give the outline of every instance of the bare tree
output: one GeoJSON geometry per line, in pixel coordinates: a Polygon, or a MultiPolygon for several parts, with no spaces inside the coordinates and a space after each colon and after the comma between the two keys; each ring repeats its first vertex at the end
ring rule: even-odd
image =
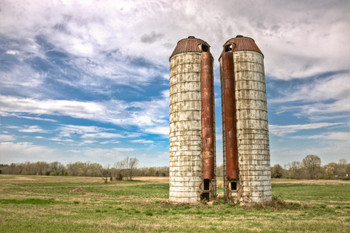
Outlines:
{"type": "Polygon", "coordinates": [[[307,155],[302,161],[303,166],[307,169],[308,173],[310,178],[313,179],[317,178],[317,176],[320,170],[321,166],[321,160],[318,156],[314,155],[307,155]]]}
{"type": "Polygon", "coordinates": [[[137,168],[138,160],[137,158],[127,157],[125,159],[116,163],[115,166],[118,171],[122,176],[127,177],[127,179],[131,180],[135,173],[135,169],[137,168]]]}
{"type": "Polygon", "coordinates": [[[223,164],[221,164],[221,165],[216,167],[216,176],[219,177],[223,177],[223,164]]]}
{"type": "Polygon", "coordinates": [[[107,165],[104,169],[102,166],[101,171],[102,175],[105,183],[109,182],[108,181],[108,178],[111,176],[110,171],[110,165],[107,165]]]}

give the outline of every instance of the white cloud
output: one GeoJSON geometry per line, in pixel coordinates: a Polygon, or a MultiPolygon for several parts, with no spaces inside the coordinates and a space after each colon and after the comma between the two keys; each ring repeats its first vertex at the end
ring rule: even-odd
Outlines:
{"type": "Polygon", "coordinates": [[[108,141],[103,141],[99,143],[104,145],[105,144],[116,144],[120,143],[120,141],[112,140],[106,140],[108,141]]]}
{"type": "Polygon", "coordinates": [[[126,126],[127,125],[135,125],[149,132],[163,132],[165,128],[159,128],[158,125],[167,125],[168,109],[168,100],[166,99],[126,103],[122,101],[113,100],[109,102],[90,102],[61,100],[40,100],[27,98],[23,98],[11,96],[0,96],[0,103],[2,107],[0,111],[4,115],[7,113],[22,113],[37,114],[60,115],[69,116],[75,118],[80,118],[104,122],[109,122],[118,125],[126,126]],[[127,110],[131,107],[135,108],[139,110],[127,110]]]}
{"type": "Polygon", "coordinates": [[[19,51],[15,50],[9,50],[4,53],[11,55],[15,55],[19,53],[19,51]]]}
{"type": "Polygon", "coordinates": [[[110,133],[106,133],[100,132],[102,133],[90,133],[82,135],[81,139],[82,138],[120,138],[124,137],[124,136],[120,134],[110,133]]]}
{"type": "Polygon", "coordinates": [[[31,95],[35,95],[36,93],[32,91],[35,88],[39,87],[44,81],[47,77],[47,73],[35,71],[31,66],[23,62],[19,62],[19,64],[12,67],[9,67],[5,69],[0,69],[0,77],[1,75],[0,83],[3,89],[4,88],[10,89],[19,88],[22,94],[30,93],[31,95]]]}
{"type": "Polygon", "coordinates": [[[170,135],[169,134],[169,126],[157,126],[153,127],[149,127],[145,129],[145,132],[152,134],[158,134],[166,136],[170,135]]]}
{"type": "Polygon", "coordinates": [[[50,148],[42,146],[34,145],[33,143],[27,142],[0,142],[0,159],[2,163],[20,162],[29,161],[40,161],[44,160],[46,161],[50,159],[50,156],[54,155],[54,150],[50,148]]]}
{"type": "Polygon", "coordinates": [[[55,161],[59,161],[63,163],[69,163],[79,161],[86,161],[97,162],[104,165],[113,164],[127,156],[137,156],[140,153],[136,153],[133,155],[134,149],[125,147],[118,148],[118,147],[107,149],[84,147],[78,150],[61,150],[53,149],[48,147],[35,145],[29,142],[0,142],[0,159],[1,163],[7,164],[12,163],[18,163],[28,161],[32,162],[41,161],[45,161],[50,162],[55,161]]]}
{"type": "Polygon", "coordinates": [[[76,134],[83,135],[87,133],[94,133],[99,132],[103,129],[102,128],[94,126],[89,126],[71,125],[61,125],[58,130],[60,131],[60,134],[58,134],[62,137],[70,137],[74,134],[76,134]]]}
{"type": "MultiPolygon", "coordinates": [[[[167,60],[178,40],[190,35],[194,35],[207,41],[212,45],[212,51],[217,59],[225,41],[237,34],[252,36],[265,54],[267,74],[275,78],[284,79],[307,77],[327,71],[349,69],[350,53],[350,46],[347,40],[350,32],[348,11],[350,7],[348,1],[295,1],[287,3],[278,1],[257,1],[252,8],[251,3],[234,1],[230,2],[210,1],[173,2],[157,0],[144,2],[116,1],[97,3],[93,1],[89,2],[39,2],[33,5],[22,1],[18,2],[8,1],[3,2],[0,19],[3,23],[0,32],[10,38],[31,38],[35,48],[35,37],[40,33],[51,43],[74,56],[90,58],[79,63],[89,69],[89,61],[98,64],[95,68],[90,67],[89,71],[105,74],[112,79],[114,73],[121,69],[131,71],[131,66],[124,68],[122,63],[118,63],[118,67],[112,65],[104,55],[111,51],[119,51],[123,57],[132,56],[145,58],[161,66],[167,66],[167,60]],[[26,10],[15,6],[17,5],[26,5],[26,10]],[[22,17],[13,17],[20,14],[22,17]]],[[[151,70],[140,70],[135,73],[139,80],[151,70]]],[[[31,50],[39,50],[34,48],[27,47],[31,50]]]]}
{"type": "MultiPolygon", "coordinates": [[[[333,75],[327,78],[323,79],[317,79],[307,84],[302,84],[298,85],[291,89],[280,91],[284,95],[281,97],[270,100],[271,103],[280,103],[293,101],[314,102],[319,102],[327,100],[338,100],[345,99],[350,97],[350,72],[345,74],[341,74],[333,75]]],[[[348,109],[350,112],[350,107],[348,109]]]]}
{"type": "Polygon", "coordinates": [[[335,131],[335,132],[322,133],[317,135],[305,136],[295,136],[292,138],[303,139],[314,139],[318,140],[319,139],[341,141],[345,141],[349,143],[349,148],[350,146],[350,133],[348,132],[339,132],[335,131]]]}
{"type": "MultiPolygon", "coordinates": [[[[70,139],[65,139],[57,137],[52,137],[54,138],[45,138],[48,140],[54,141],[59,143],[60,144],[67,143],[71,143],[75,142],[74,140],[70,139]]],[[[35,138],[44,139],[43,137],[40,138],[38,137],[35,138]]]]}
{"type": "Polygon", "coordinates": [[[4,142],[7,141],[15,141],[16,139],[14,135],[2,134],[0,134],[0,141],[4,142]]]}
{"type": "Polygon", "coordinates": [[[316,129],[328,127],[333,126],[340,125],[343,123],[313,123],[309,124],[305,124],[287,125],[269,125],[269,131],[273,134],[277,136],[286,136],[284,135],[295,133],[304,130],[316,129]]]}
{"type": "Polygon", "coordinates": [[[326,78],[317,78],[314,80],[309,82],[293,85],[292,87],[280,88],[279,94],[269,101],[269,105],[276,108],[277,113],[289,112],[294,115],[300,118],[306,117],[313,121],[319,121],[339,119],[347,119],[350,113],[350,73],[343,73],[339,74],[336,74],[326,78]]]}
{"type": "MultiPolygon", "coordinates": [[[[252,8],[252,2],[240,1],[168,1],[164,0],[144,1],[110,1],[106,2],[84,1],[40,1],[33,4],[29,1],[3,0],[1,4],[0,24],[0,38],[8,43],[0,45],[4,52],[3,56],[18,60],[13,65],[0,70],[0,85],[7,92],[0,97],[0,115],[5,116],[25,114],[32,114],[21,118],[29,117],[41,119],[41,115],[63,116],[109,123],[129,129],[136,125],[138,132],[168,135],[168,92],[160,98],[149,101],[135,101],[131,102],[116,100],[104,101],[58,100],[54,90],[46,90],[48,81],[52,80],[82,89],[86,89],[105,94],[105,82],[111,81],[117,84],[129,85],[140,90],[156,78],[161,77],[168,79],[168,59],[178,40],[191,35],[204,39],[211,45],[216,70],[218,70],[218,57],[226,40],[239,33],[254,38],[265,55],[265,69],[268,77],[287,80],[307,77],[331,71],[349,71],[350,64],[350,45],[348,41],[350,34],[349,1],[344,0],[296,1],[255,1],[252,8]],[[79,75],[74,79],[55,79],[45,72],[39,72],[28,60],[39,57],[50,66],[55,66],[45,54],[52,49],[67,55],[67,64],[79,75]]],[[[296,116],[309,118],[315,122],[349,116],[349,76],[340,75],[304,86],[301,85],[290,91],[284,91],[280,101],[274,104],[297,101],[303,103],[291,108],[279,105],[280,111],[292,111],[296,116]]],[[[88,140],[95,138],[106,139],[118,138],[118,134],[102,129],[90,128],[62,129],[57,137],[50,140],[71,140],[66,138],[76,134],[88,140]]],[[[271,126],[276,135],[284,135],[308,129],[331,127],[318,123],[322,125],[308,124],[285,126],[271,126]]],[[[99,151],[103,153],[114,153],[110,151],[99,151]]],[[[26,145],[29,149],[35,145],[26,145]]],[[[216,85],[219,79],[216,75],[216,85]]]]}
{"type": "Polygon", "coordinates": [[[132,143],[136,143],[145,144],[153,143],[155,142],[151,140],[141,139],[137,139],[135,140],[131,140],[132,143]]]}
{"type": "Polygon", "coordinates": [[[39,126],[35,125],[30,125],[32,126],[25,126],[25,127],[18,130],[19,132],[30,133],[47,133],[47,131],[43,129],[39,126]]]}
{"type": "Polygon", "coordinates": [[[11,116],[16,116],[14,117],[20,118],[32,120],[44,121],[53,122],[57,122],[57,120],[50,119],[46,118],[38,117],[22,116],[23,115],[14,114],[12,115],[11,113],[11,116]]]}
{"type": "Polygon", "coordinates": [[[78,144],[80,146],[88,144],[94,144],[98,142],[95,140],[84,140],[82,141],[78,144]]]}

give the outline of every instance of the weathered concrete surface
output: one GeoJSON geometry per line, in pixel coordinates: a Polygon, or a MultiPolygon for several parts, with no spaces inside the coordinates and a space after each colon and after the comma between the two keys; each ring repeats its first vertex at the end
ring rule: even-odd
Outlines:
{"type": "Polygon", "coordinates": [[[242,187],[242,192],[241,197],[244,202],[266,202],[271,201],[271,182],[269,144],[268,126],[267,107],[263,58],[262,54],[251,51],[238,51],[233,53],[234,57],[236,84],[237,120],[238,152],[239,150],[240,183],[242,187]]]}
{"type": "MultiPolygon", "coordinates": [[[[170,185],[169,198],[171,202],[196,203],[200,201],[200,196],[203,191],[202,166],[201,109],[201,85],[200,81],[201,61],[201,52],[183,52],[172,56],[170,60],[170,92],[169,115],[170,133],[169,131],[170,151],[170,176],[169,181],[170,185]]],[[[216,193],[215,180],[212,180],[210,185],[211,197],[216,193]]]]}
{"type": "MultiPolygon", "coordinates": [[[[234,51],[233,55],[235,83],[235,92],[236,104],[238,156],[239,160],[239,182],[237,191],[233,192],[229,191],[229,188],[225,189],[225,196],[232,199],[232,201],[239,201],[243,203],[250,203],[255,202],[257,203],[268,202],[272,200],[271,189],[270,158],[269,146],[268,123],[267,110],[265,81],[263,57],[261,53],[253,51],[234,51]]],[[[225,155],[225,123],[223,120],[224,175],[226,170],[225,155]]],[[[224,187],[229,187],[229,181],[224,178],[224,187]]],[[[225,103],[223,99],[222,105],[225,103]]]]}

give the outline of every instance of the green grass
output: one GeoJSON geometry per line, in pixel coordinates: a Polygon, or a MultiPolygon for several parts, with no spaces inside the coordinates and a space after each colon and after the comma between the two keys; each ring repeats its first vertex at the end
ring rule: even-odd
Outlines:
{"type": "Polygon", "coordinates": [[[300,201],[320,201],[325,203],[336,202],[349,201],[350,191],[350,182],[347,184],[341,184],[333,185],[321,184],[323,185],[317,184],[287,184],[285,183],[273,184],[272,187],[274,191],[274,194],[279,195],[284,199],[300,201]]]}
{"type": "Polygon", "coordinates": [[[0,175],[0,232],[254,232],[258,231],[263,232],[350,232],[350,182],[345,182],[328,184],[322,183],[311,184],[299,183],[273,183],[274,205],[269,207],[257,205],[251,208],[236,206],[218,201],[211,205],[175,205],[167,203],[169,184],[165,183],[146,181],[115,181],[105,184],[101,178],[61,177],[51,177],[0,175]]]}

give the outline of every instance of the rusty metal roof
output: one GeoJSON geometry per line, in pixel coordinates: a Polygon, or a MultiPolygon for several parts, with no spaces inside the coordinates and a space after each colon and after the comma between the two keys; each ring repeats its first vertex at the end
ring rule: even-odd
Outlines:
{"type": "MultiPolygon", "coordinates": [[[[232,38],[227,41],[223,46],[223,53],[225,50],[226,45],[235,44],[235,46],[233,46],[233,52],[238,51],[254,51],[259,53],[263,55],[263,54],[252,38],[243,36],[242,35],[238,35],[234,38],[232,38]]],[[[222,55],[221,53],[220,58],[222,55]]]]}
{"type": "Polygon", "coordinates": [[[203,40],[193,37],[195,36],[190,36],[187,38],[185,38],[179,41],[171,56],[170,57],[170,58],[176,54],[184,52],[202,52],[199,46],[197,45],[202,44],[203,44],[209,47],[211,46],[206,42],[203,40]]]}

